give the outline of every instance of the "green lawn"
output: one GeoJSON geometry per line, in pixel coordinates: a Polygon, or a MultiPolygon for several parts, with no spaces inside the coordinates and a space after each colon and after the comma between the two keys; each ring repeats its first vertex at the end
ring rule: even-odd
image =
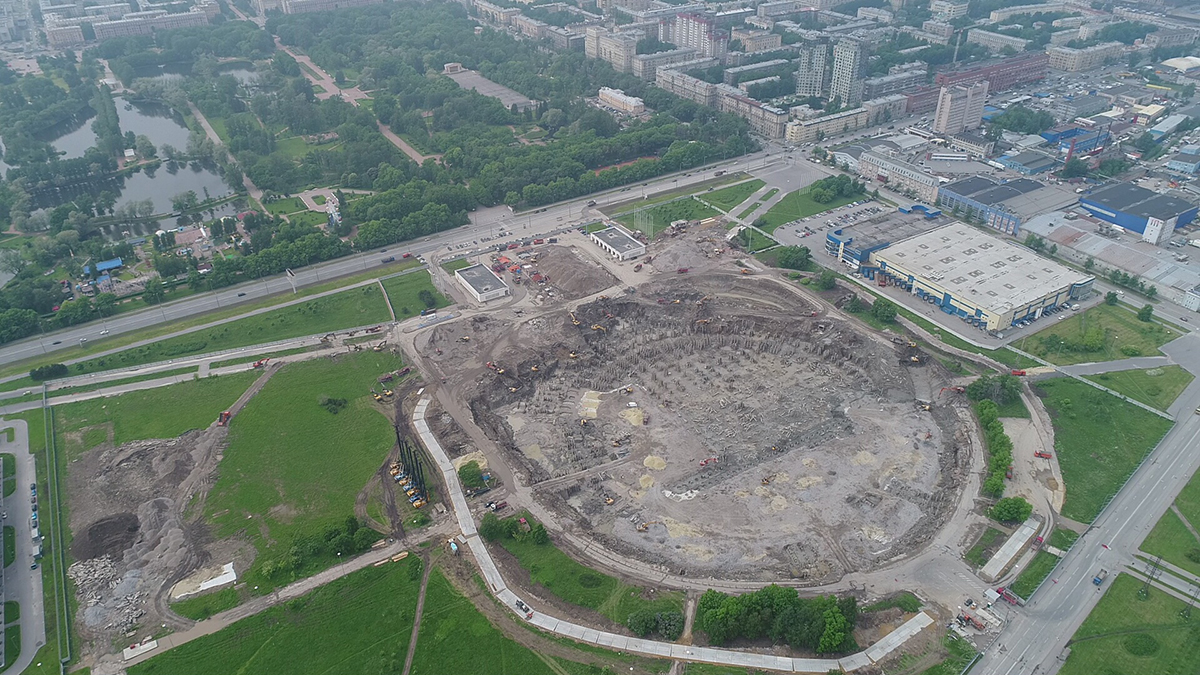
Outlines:
{"type": "Polygon", "coordinates": [[[1119,371],[1084,377],[1157,409],[1166,411],[1195,377],[1177,364],[1149,369],[1119,371]]]}
{"type": "Polygon", "coordinates": [[[382,282],[398,321],[419,314],[422,309],[426,309],[428,305],[420,300],[419,294],[423,291],[429,291],[432,295],[435,302],[433,308],[445,307],[451,304],[449,300],[433,287],[429,273],[425,271],[419,271],[387,278],[382,282]]]}
{"type": "Polygon", "coordinates": [[[633,196],[626,201],[599,207],[604,214],[611,216],[619,216],[629,211],[670,201],[678,198],[695,194],[703,196],[709,188],[713,188],[714,193],[719,186],[731,184],[746,179],[750,175],[740,172],[731,172],[719,177],[715,177],[696,183],[659,192],[645,199],[637,198],[640,194],[634,186],[625,188],[633,196]]]}
{"type": "Polygon", "coordinates": [[[1079,533],[1072,530],[1059,528],[1061,529],[1055,529],[1047,543],[1050,545],[1065,551],[1070,548],[1079,537],[1079,533]]]}
{"type": "Polygon", "coordinates": [[[1027,567],[1022,571],[1011,585],[1010,590],[1021,598],[1028,599],[1049,574],[1053,571],[1059,560],[1057,556],[1045,551],[1038,551],[1027,567]]]}
{"type": "Polygon", "coordinates": [[[775,246],[778,242],[752,228],[746,228],[742,234],[748,234],[749,239],[745,245],[747,252],[754,253],[775,246]]]}
{"type": "Polygon", "coordinates": [[[289,222],[300,225],[306,225],[314,227],[320,227],[325,226],[328,222],[328,216],[325,212],[304,211],[287,215],[289,222]]]}
{"type": "Polygon", "coordinates": [[[998,405],[999,413],[999,417],[1029,419],[1031,415],[1022,398],[1017,398],[1002,405],[998,405]]]}
{"type": "Polygon", "coordinates": [[[461,258],[441,264],[442,269],[451,274],[460,269],[463,269],[472,265],[472,263],[466,258],[461,258]]]}
{"type": "MultiPolygon", "coordinates": [[[[219,475],[205,506],[205,515],[216,537],[239,535],[254,545],[260,554],[242,577],[259,586],[258,594],[269,592],[272,586],[289,580],[262,575],[263,564],[288,555],[292,542],[301,534],[321,531],[353,514],[355,498],[396,442],[390,422],[368,393],[381,374],[401,367],[400,359],[388,353],[367,351],[286,365],[256,395],[231,423],[228,446],[219,468],[219,475]],[[324,397],[347,400],[347,405],[337,414],[330,413],[318,403],[324,397]]],[[[306,576],[337,562],[331,554],[306,561],[300,576],[306,576]]]]}
{"type": "Polygon", "coordinates": [[[228,587],[218,591],[197,596],[173,603],[170,606],[173,611],[183,616],[197,621],[206,619],[216,614],[236,606],[240,603],[241,599],[237,590],[233,587],[228,587]]]}
{"type": "Polygon", "coordinates": [[[18,602],[14,601],[6,601],[4,604],[4,623],[7,625],[19,621],[20,617],[20,607],[18,602]]]}
{"type": "Polygon", "coordinates": [[[190,430],[206,428],[216,420],[218,414],[229,407],[253,382],[259,375],[255,371],[201,379],[155,389],[131,392],[116,396],[64,404],[56,408],[55,416],[59,432],[71,432],[98,425],[112,423],[114,443],[118,445],[135,440],[175,438],[190,430]]]}
{"type": "Polygon", "coordinates": [[[764,201],[769,200],[779,193],[779,188],[773,188],[766,192],[762,198],[764,201]]]}
{"type": "Polygon", "coordinates": [[[948,655],[946,659],[934,666],[919,673],[919,675],[961,675],[963,670],[976,654],[976,649],[965,640],[955,638],[948,634],[943,640],[943,646],[948,655]]]}
{"type": "Polygon", "coordinates": [[[20,654],[21,649],[20,628],[20,624],[5,627],[4,632],[5,645],[4,654],[4,667],[16,661],[20,654]]]}
{"type": "Polygon", "coordinates": [[[1069,644],[1070,656],[1059,671],[1060,675],[1082,675],[1194,673],[1200,671],[1200,632],[1195,615],[1190,622],[1179,616],[1186,604],[1153,587],[1147,600],[1137,597],[1143,581],[1126,574],[1120,574],[1114,579],[1111,575],[1109,585],[1099,603],[1080,627],[1069,644]]]}
{"type": "Polygon", "coordinates": [[[3,564],[5,569],[15,561],[16,552],[15,543],[15,528],[11,526],[3,526],[3,564]]]}
{"type": "Polygon", "coordinates": [[[616,218],[617,221],[633,229],[639,230],[651,237],[669,227],[670,223],[677,220],[702,220],[722,214],[694,199],[679,199],[681,200],[666,203],[643,210],[636,213],[622,215],[616,218]]]}
{"type": "Polygon", "coordinates": [[[728,212],[739,205],[766,184],[758,178],[710,192],[698,195],[710,204],[723,211],[728,212]]]}
{"type": "Polygon", "coordinates": [[[839,198],[825,204],[821,204],[814,201],[808,195],[809,188],[802,188],[789,194],[769,209],[763,217],[765,223],[760,226],[764,231],[771,233],[779,227],[789,222],[813,215],[865,198],[861,195],[849,198],[839,198]]]}
{"type": "Polygon", "coordinates": [[[964,559],[975,567],[982,567],[991,556],[985,552],[989,549],[994,549],[1001,545],[1006,537],[1004,533],[996,528],[988,527],[978,540],[975,545],[964,554],[964,559]]]}
{"type": "Polygon", "coordinates": [[[264,208],[270,213],[274,215],[283,215],[306,210],[307,208],[303,202],[299,197],[283,197],[264,204],[264,208]]]}
{"type": "Polygon", "coordinates": [[[617,579],[581,565],[552,544],[539,545],[527,540],[523,542],[513,538],[505,538],[499,543],[516,557],[522,567],[530,572],[532,581],[566,602],[595,610],[623,626],[630,613],[646,607],[658,611],[675,610],[682,611],[684,598],[681,592],[657,592],[653,599],[644,598],[644,589],[627,585],[617,579]]]}
{"type": "Polygon", "coordinates": [[[463,596],[448,582],[439,569],[434,569],[429,578],[421,625],[410,675],[443,675],[453,673],[468,673],[475,675],[598,675],[611,672],[594,666],[566,661],[531,650],[508,638],[498,630],[463,596]]]}
{"type": "Polygon", "coordinates": [[[745,219],[762,206],[762,202],[755,202],[748,207],[740,213],[739,213],[737,217],[744,220],[745,219]]]}
{"type": "Polygon", "coordinates": [[[287,138],[276,140],[276,147],[277,151],[292,159],[298,159],[303,157],[316,149],[328,149],[336,145],[339,141],[334,141],[318,144],[310,144],[304,138],[297,136],[293,136],[287,138]]]}
{"type": "Polygon", "coordinates": [[[1018,346],[1024,351],[1059,365],[1116,360],[1137,356],[1158,355],[1160,346],[1178,337],[1179,333],[1156,323],[1139,321],[1135,313],[1124,307],[1102,304],[1080,313],[1074,313],[1066,319],[1053,322],[1037,333],[1022,340],[1018,346]],[[1085,348],[1084,340],[1090,334],[1098,347],[1094,349],[1085,348]]]}
{"type": "MultiPolygon", "coordinates": [[[[1141,546],[1141,550],[1152,555],[1161,555],[1167,561],[1200,576],[1200,561],[1194,561],[1186,556],[1191,551],[1195,557],[1200,553],[1200,541],[1187,528],[1182,520],[1172,510],[1168,510],[1156,525],[1141,546]]],[[[1200,529],[1200,473],[1196,473],[1176,498],[1174,505],[1194,528],[1200,529]]]]}
{"type": "Polygon", "coordinates": [[[414,557],[402,562],[367,568],[327,584],[306,595],[237,622],[213,634],[201,637],[126,670],[131,675],[222,675],[238,673],[291,673],[362,674],[397,673],[402,671],[414,619],[420,576],[408,573],[419,559],[414,557]]]}
{"type": "Polygon", "coordinates": [[[1065,483],[1066,499],[1062,512],[1063,516],[1088,524],[1097,516],[1104,505],[1121,487],[1135,468],[1173,425],[1170,421],[1071,378],[1055,378],[1039,382],[1035,387],[1051,415],[1055,432],[1055,448],[1065,483]]]}
{"type": "Polygon", "coordinates": [[[225,119],[221,117],[207,116],[206,118],[213,130],[221,141],[227,145],[230,142],[225,119]]]}
{"type": "Polygon", "coordinates": [[[312,197],[313,202],[319,205],[325,205],[328,199],[322,194],[317,194],[312,197]]]}
{"type": "Polygon", "coordinates": [[[97,357],[71,366],[71,374],[75,375],[127,367],[218,351],[387,321],[389,317],[378,285],[369,285],[264,313],[102,357],[97,357]]]}

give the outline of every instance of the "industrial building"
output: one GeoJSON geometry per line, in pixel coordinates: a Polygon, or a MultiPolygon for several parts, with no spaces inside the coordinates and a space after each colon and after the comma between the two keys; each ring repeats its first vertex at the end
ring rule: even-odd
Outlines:
{"type": "Polygon", "coordinates": [[[1057,159],[1036,151],[1027,150],[1015,155],[1008,155],[997,158],[997,162],[1009,169],[1025,175],[1033,175],[1052,170],[1058,167],[1060,163],[1057,159]]]}
{"type": "Polygon", "coordinates": [[[590,238],[611,256],[619,261],[630,260],[646,254],[646,246],[623,230],[613,225],[608,228],[591,233],[590,238]]]}
{"type": "Polygon", "coordinates": [[[985,225],[1014,236],[1018,234],[1024,220],[1035,215],[1064,207],[1075,201],[1075,195],[1071,192],[1048,187],[1035,180],[1023,179],[1001,182],[985,176],[970,176],[942,186],[938,192],[938,204],[943,210],[957,216],[982,221],[985,225]]]}
{"type": "Polygon", "coordinates": [[[482,303],[510,295],[510,288],[490,269],[481,263],[455,271],[455,276],[468,292],[478,301],[482,303]]]}
{"type": "Polygon", "coordinates": [[[1092,277],[1042,257],[1029,250],[961,223],[953,223],[887,246],[870,254],[871,267],[863,271],[879,281],[902,289],[937,306],[943,311],[983,330],[1002,331],[1023,319],[1039,317],[1047,309],[1081,297],[1090,292],[1094,281],[1092,277]]]}
{"type": "Polygon", "coordinates": [[[1142,240],[1157,245],[1169,239],[1176,229],[1192,222],[1197,215],[1197,206],[1181,198],[1156,192],[1128,183],[1119,183],[1101,189],[1080,199],[1080,205],[1093,216],[1126,230],[1142,235],[1142,240]]]}
{"type": "Polygon", "coordinates": [[[862,176],[885,183],[893,190],[910,191],[919,199],[932,203],[937,199],[939,182],[937,178],[926,173],[912,164],[872,151],[862,152],[859,158],[858,171],[862,176]]]}

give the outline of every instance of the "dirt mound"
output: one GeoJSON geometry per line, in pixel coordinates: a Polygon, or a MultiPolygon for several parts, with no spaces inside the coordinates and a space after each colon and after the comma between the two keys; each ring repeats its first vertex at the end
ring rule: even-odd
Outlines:
{"type": "Polygon", "coordinates": [[[74,537],[71,547],[73,558],[82,561],[102,556],[118,556],[133,543],[139,530],[138,517],[132,513],[125,512],[101,519],[86,527],[83,533],[74,537]]]}
{"type": "Polygon", "coordinates": [[[569,248],[561,246],[549,246],[544,249],[539,249],[537,267],[538,271],[549,278],[548,285],[554,289],[560,299],[571,300],[581,298],[601,291],[617,283],[617,279],[603,267],[591,260],[586,260],[578,256],[569,248]]]}

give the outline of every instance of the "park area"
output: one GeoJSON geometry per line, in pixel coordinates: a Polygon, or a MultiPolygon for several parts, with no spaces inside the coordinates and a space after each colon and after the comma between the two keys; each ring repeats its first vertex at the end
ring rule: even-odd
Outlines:
{"type": "Polygon", "coordinates": [[[420,314],[422,310],[442,308],[451,304],[447,298],[436,290],[432,283],[429,273],[422,269],[411,272],[385,278],[382,282],[396,319],[401,320],[420,314]]]}
{"type": "Polygon", "coordinates": [[[699,195],[704,201],[727,213],[739,205],[765,185],[764,181],[757,179],[748,181],[699,195]]]}
{"type": "Polygon", "coordinates": [[[1090,380],[1154,408],[1165,411],[1169,408],[1195,377],[1177,364],[1149,369],[1117,371],[1095,375],[1085,376],[1090,380]]]}
{"type": "Polygon", "coordinates": [[[1120,305],[1101,304],[1053,323],[1032,336],[1022,339],[1018,346],[1023,350],[1057,365],[1069,365],[1081,363],[1118,360],[1138,356],[1151,356],[1160,354],[1159,347],[1179,337],[1179,333],[1158,323],[1141,321],[1134,312],[1120,305]]]}
{"type": "Polygon", "coordinates": [[[1068,644],[1071,653],[1059,672],[1063,675],[1106,675],[1110,673],[1146,674],[1191,673],[1200,672],[1200,629],[1195,625],[1195,616],[1190,620],[1180,614],[1188,605],[1157,588],[1150,588],[1146,598],[1139,597],[1142,581],[1128,574],[1119,574],[1068,644]]]}
{"type": "Polygon", "coordinates": [[[1061,514],[1082,523],[1090,523],[1172,426],[1170,421],[1086,384],[1067,378],[1055,378],[1038,382],[1034,390],[1042,399],[1051,416],[1055,433],[1055,447],[1066,488],[1066,498],[1061,514]]]}
{"type": "Polygon", "coordinates": [[[1194,533],[1200,525],[1200,473],[1194,475],[1177,497],[1172,508],[1167,510],[1142,544],[1141,550],[1153,556],[1162,556],[1163,560],[1196,575],[1200,575],[1200,539],[1194,533]]]}
{"type": "Polygon", "coordinates": [[[617,221],[633,229],[639,230],[649,237],[653,237],[667,228],[676,220],[702,220],[721,215],[720,212],[690,197],[679,199],[633,212],[629,212],[616,217],[617,221]]]}

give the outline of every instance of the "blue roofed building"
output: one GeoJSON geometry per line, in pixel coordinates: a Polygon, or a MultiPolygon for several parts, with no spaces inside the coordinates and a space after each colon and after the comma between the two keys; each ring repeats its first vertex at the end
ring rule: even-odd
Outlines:
{"type": "Polygon", "coordinates": [[[1182,198],[1168,194],[1162,194],[1128,183],[1118,183],[1096,191],[1081,198],[1079,204],[1093,216],[1133,233],[1141,234],[1143,241],[1158,245],[1168,240],[1177,228],[1190,224],[1195,218],[1198,210],[1196,205],[1182,198]]]}
{"type": "Polygon", "coordinates": [[[1033,151],[1025,151],[1014,155],[1003,156],[996,159],[998,163],[1009,169],[1025,175],[1034,175],[1055,169],[1061,163],[1056,159],[1045,154],[1033,151]]]}
{"type": "MultiPolygon", "coordinates": [[[[104,273],[119,269],[124,266],[121,258],[115,258],[113,259],[97,263],[96,262],[95,268],[98,273],[104,273]]],[[[84,267],[83,271],[85,275],[91,275],[91,264],[84,267]]]]}

